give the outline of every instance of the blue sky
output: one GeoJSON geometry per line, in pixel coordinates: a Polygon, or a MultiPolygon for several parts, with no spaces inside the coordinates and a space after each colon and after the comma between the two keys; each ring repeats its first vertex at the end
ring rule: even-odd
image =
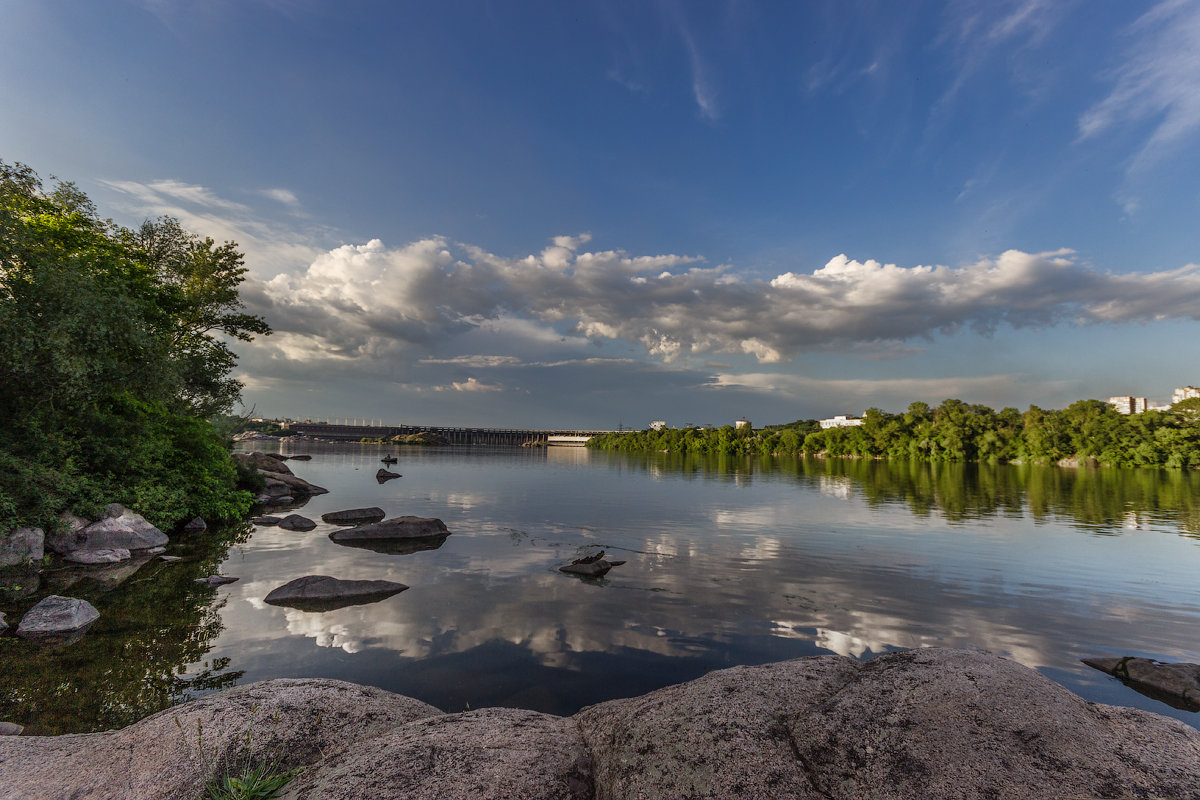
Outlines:
{"type": "Polygon", "coordinates": [[[277,329],[273,336],[239,348],[248,404],[267,414],[380,418],[390,422],[599,427],[750,419],[759,424],[955,397],[996,406],[1060,406],[1083,397],[1135,394],[1165,400],[1175,386],[1200,383],[1200,2],[935,2],[321,3],[314,0],[0,1],[0,158],[76,181],[119,223],[170,213],[198,232],[240,242],[251,270],[244,298],[277,329]]]}

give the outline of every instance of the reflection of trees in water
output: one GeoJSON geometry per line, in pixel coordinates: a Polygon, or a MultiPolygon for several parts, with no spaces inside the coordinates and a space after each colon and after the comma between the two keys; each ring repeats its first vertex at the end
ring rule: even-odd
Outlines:
{"type": "Polygon", "coordinates": [[[820,489],[821,479],[850,480],[854,489],[870,506],[903,503],[917,516],[938,512],[954,523],[999,516],[1020,516],[1027,512],[1038,522],[1055,516],[1099,534],[1113,534],[1145,524],[1167,524],[1177,526],[1181,535],[1200,539],[1200,471],[1139,468],[1061,468],[1057,466],[928,462],[924,461],[680,454],[679,453],[620,456],[621,469],[640,469],[653,473],[672,472],[687,480],[750,481],[757,474],[782,472],[820,489]]]}
{"type": "MultiPolygon", "coordinates": [[[[214,573],[233,544],[245,541],[251,530],[246,524],[180,540],[171,553],[185,557],[185,561],[169,564],[155,558],[115,588],[84,578],[64,590],[72,596],[88,600],[101,612],[101,618],[78,642],[59,649],[43,649],[14,637],[0,638],[0,718],[26,725],[29,735],[95,731],[122,727],[176,703],[235,684],[243,673],[231,670],[228,658],[204,659],[223,627],[217,589],[195,582],[195,578],[214,573]]],[[[11,618],[17,618],[40,597],[29,597],[11,618]]],[[[43,575],[44,589],[53,586],[58,575],[43,575]]]]}

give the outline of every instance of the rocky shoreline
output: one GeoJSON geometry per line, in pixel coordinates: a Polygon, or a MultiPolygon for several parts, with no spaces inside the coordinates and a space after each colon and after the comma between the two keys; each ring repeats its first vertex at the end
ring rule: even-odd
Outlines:
{"type": "Polygon", "coordinates": [[[997,798],[1147,798],[1194,800],[1200,788],[1200,731],[1149,712],[1089,703],[1025,666],[987,653],[942,648],[891,653],[863,663],[835,655],[723,670],[639,697],[591,705],[568,719],[521,709],[489,708],[448,714],[415,699],[341,681],[280,679],[244,686],[166,710],[119,731],[55,737],[0,737],[0,799],[40,797],[49,800],[196,798],[212,779],[261,763],[301,771],[280,796],[285,799],[362,800],[377,798],[799,798],[814,800],[997,798]]]}

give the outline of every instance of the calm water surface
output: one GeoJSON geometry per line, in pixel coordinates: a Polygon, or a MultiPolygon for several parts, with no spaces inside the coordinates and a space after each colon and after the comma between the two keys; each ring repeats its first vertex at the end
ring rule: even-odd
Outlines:
{"type": "Polygon", "coordinates": [[[436,449],[306,445],[313,461],[287,463],[299,475],[330,490],[296,511],[319,522],[316,531],[301,534],[269,527],[211,532],[193,540],[172,536],[181,564],[150,563],[122,581],[76,570],[49,571],[36,589],[11,594],[0,608],[16,615],[51,590],[92,599],[104,616],[82,641],[57,651],[39,651],[12,637],[0,638],[0,718],[27,723],[33,732],[83,731],[122,725],[172,703],[229,685],[276,677],[330,677],[371,684],[426,700],[448,711],[503,704],[567,715],[592,702],[642,693],[720,668],[831,652],[862,659],[900,648],[935,646],[981,648],[1014,658],[1091,700],[1147,708],[1200,726],[1198,716],[1158,703],[1079,663],[1087,655],[1133,655],[1200,662],[1200,501],[1200,475],[1166,472],[820,461],[629,456],[578,449],[436,449]],[[440,517],[454,533],[437,549],[400,555],[335,545],[319,515],[333,510],[378,505],[388,513],[440,517]],[[382,602],[317,613],[267,606],[262,599],[272,588],[306,574],[400,581],[412,588],[382,602]],[[597,581],[559,574],[557,567],[599,549],[628,562],[597,581]],[[373,477],[383,453],[395,451],[403,478],[380,485],[373,477]],[[219,570],[240,582],[212,590],[192,578],[219,570]]]}

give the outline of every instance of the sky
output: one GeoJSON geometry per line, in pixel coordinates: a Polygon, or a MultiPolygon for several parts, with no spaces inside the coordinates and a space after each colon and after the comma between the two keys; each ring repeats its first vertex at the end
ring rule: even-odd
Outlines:
{"type": "Polygon", "coordinates": [[[196,233],[239,243],[249,268],[241,297],[275,332],[236,349],[247,411],[267,417],[376,419],[388,424],[607,429],[752,420],[755,426],[954,398],[995,407],[1062,407],[1078,399],[1130,394],[1167,402],[1174,387],[1200,383],[1200,0],[1137,2],[1063,0],[760,2],[737,0],[338,2],[311,0],[0,0],[0,159],[77,183],[118,224],[170,214],[196,233]]]}

